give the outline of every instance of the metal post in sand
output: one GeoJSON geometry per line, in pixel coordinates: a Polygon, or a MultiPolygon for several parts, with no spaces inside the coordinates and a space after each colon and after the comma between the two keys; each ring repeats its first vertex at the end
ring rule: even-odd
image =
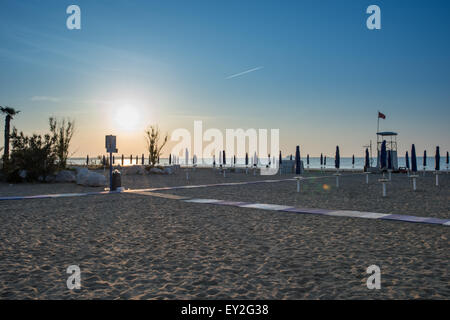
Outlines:
{"type": "Polygon", "coordinates": [[[382,196],[385,197],[386,197],[386,182],[390,181],[387,179],[382,179],[384,178],[380,179],[379,178],[379,182],[383,183],[382,184],[382,196]]]}
{"type": "Polygon", "coordinates": [[[369,176],[370,172],[365,172],[366,176],[366,184],[369,184],[369,176]]]}
{"type": "Polygon", "coordinates": [[[296,176],[295,178],[297,181],[297,192],[298,194],[301,190],[301,186],[300,181],[302,178],[301,176],[296,176]]]}

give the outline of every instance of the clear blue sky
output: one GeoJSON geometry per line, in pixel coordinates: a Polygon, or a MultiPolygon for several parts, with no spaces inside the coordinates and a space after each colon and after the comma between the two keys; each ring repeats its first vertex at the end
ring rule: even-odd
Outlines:
{"type": "Polygon", "coordinates": [[[166,132],[182,126],[192,131],[193,120],[203,120],[204,128],[279,128],[283,153],[294,153],[296,143],[301,145],[304,153],[316,155],[321,152],[332,154],[339,143],[342,155],[364,155],[361,146],[375,139],[377,109],[386,114],[381,129],[399,131],[399,150],[403,153],[414,142],[419,150],[427,148],[431,154],[437,144],[444,151],[450,149],[450,34],[450,1],[364,1],[354,0],[332,1],[232,1],[144,1],[128,0],[64,1],[19,1],[1,0],[0,7],[0,105],[16,107],[23,112],[12,123],[27,133],[44,131],[47,127],[47,118],[51,115],[76,118],[78,128],[72,149],[79,154],[101,154],[104,150],[104,134],[118,133],[120,151],[142,153],[145,146],[142,130],[147,124],[156,123],[166,132]],[[376,3],[381,9],[382,29],[371,31],[366,28],[366,7],[376,3]],[[72,3],[81,7],[82,30],[67,30],[66,25],[66,9],[72,3]],[[133,127],[124,130],[118,126],[117,113],[129,106],[140,114],[133,127]],[[233,77],[229,77],[254,68],[258,70],[233,77]]]}

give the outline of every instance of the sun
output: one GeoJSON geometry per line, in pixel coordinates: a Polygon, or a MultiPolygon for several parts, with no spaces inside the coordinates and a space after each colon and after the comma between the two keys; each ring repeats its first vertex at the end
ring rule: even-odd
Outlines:
{"type": "Polygon", "coordinates": [[[126,106],[119,107],[116,112],[115,117],[115,121],[118,126],[120,129],[129,131],[137,129],[137,127],[139,123],[139,113],[136,108],[130,105],[124,105],[126,106]]]}

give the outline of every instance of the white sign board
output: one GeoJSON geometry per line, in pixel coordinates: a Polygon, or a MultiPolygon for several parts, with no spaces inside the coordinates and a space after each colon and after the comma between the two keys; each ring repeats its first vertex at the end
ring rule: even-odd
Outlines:
{"type": "Polygon", "coordinates": [[[116,153],[119,151],[116,148],[116,136],[111,135],[107,135],[105,138],[105,145],[107,152],[116,153]]]}

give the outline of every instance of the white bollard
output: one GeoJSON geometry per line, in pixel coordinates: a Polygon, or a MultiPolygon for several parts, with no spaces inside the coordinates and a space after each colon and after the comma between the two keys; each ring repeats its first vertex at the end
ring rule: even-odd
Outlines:
{"type": "Polygon", "coordinates": [[[339,188],[339,176],[342,174],[338,173],[337,173],[335,174],[336,178],[336,187],[339,188]]]}
{"type": "Polygon", "coordinates": [[[382,196],[385,197],[387,196],[386,187],[386,182],[390,180],[387,179],[379,179],[379,182],[383,183],[382,184],[382,196]]]}
{"type": "Polygon", "coordinates": [[[416,191],[416,176],[412,176],[413,182],[413,191],[416,191]]]}
{"type": "Polygon", "coordinates": [[[295,177],[295,178],[297,181],[297,193],[299,193],[301,189],[300,181],[301,177],[295,177]]]}

